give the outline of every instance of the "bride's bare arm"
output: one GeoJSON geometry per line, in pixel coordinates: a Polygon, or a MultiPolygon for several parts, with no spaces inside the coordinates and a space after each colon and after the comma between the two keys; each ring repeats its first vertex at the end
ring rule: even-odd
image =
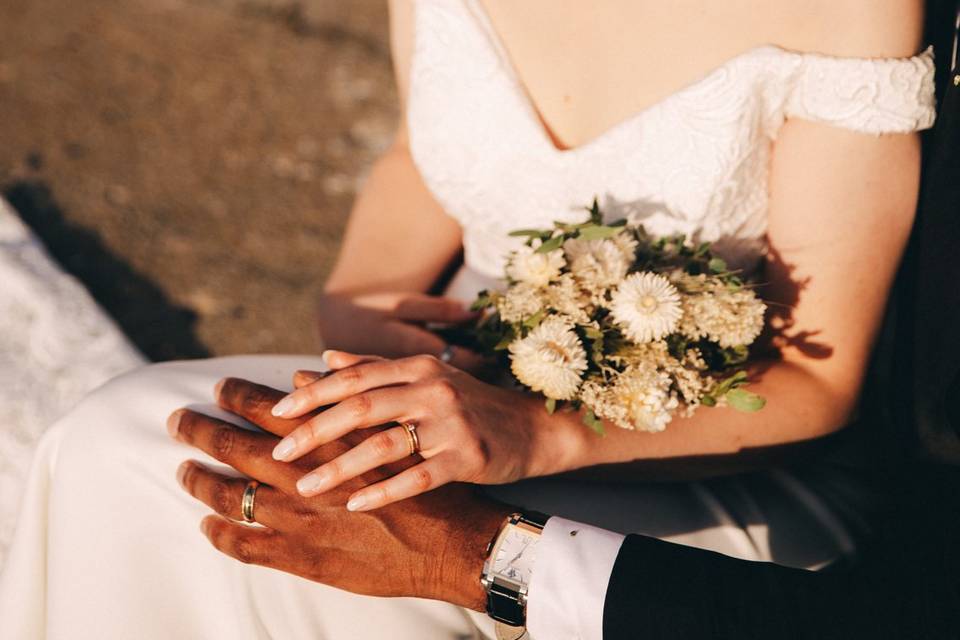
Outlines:
{"type": "MultiPolygon", "coordinates": [[[[751,389],[767,398],[767,406],[755,415],[729,410],[701,410],[691,418],[674,420],[665,432],[657,434],[630,433],[608,425],[606,438],[586,438],[570,466],[579,467],[603,462],[723,456],[815,439],[839,430],[853,418],[870,354],[884,314],[886,301],[914,219],[919,184],[920,146],[917,134],[873,136],[797,119],[783,124],[772,154],[768,240],[770,251],[764,274],[766,298],[771,301],[772,318],[781,359],[756,363],[757,378],[751,389]]],[[[920,16],[912,33],[897,25],[897,33],[874,32],[875,40],[861,34],[860,49],[844,55],[901,57],[913,55],[920,45],[920,16]]],[[[709,460],[684,461],[683,471],[713,470],[709,460]]],[[[568,416],[571,433],[578,425],[568,416]]],[[[669,474],[671,465],[658,465],[669,474]]]]}
{"type": "MultiPolygon", "coordinates": [[[[602,439],[585,428],[578,413],[547,414],[541,399],[488,385],[429,358],[371,360],[337,352],[328,359],[337,373],[319,381],[302,375],[297,390],[275,408],[278,415],[294,418],[321,405],[336,404],[287,437],[274,454],[289,461],[350,431],[394,421],[417,423],[425,461],[400,475],[358,492],[351,501],[356,508],[374,508],[454,480],[495,483],[610,464],[633,463],[621,469],[634,477],[708,475],[770,463],[760,452],[790,450],[839,430],[851,421],[891,285],[912,225],[919,182],[919,140],[915,134],[873,136],[794,119],[780,129],[772,157],[768,227],[770,254],[765,271],[766,295],[777,312],[779,358],[754,362],[754,390],[768,399],[765,409],[751,415],[724,408],[702,408],[691,418],[676,418],[665,432],[654,434],[624,431],[609,423],[602,439]]],[[[377,465],[409,455],[409,442],[400,427],[383,432],[303,478],[301,489],[307,495],[322,492],[377,465]]],[[[883,33],[875,50],[867,47],[843,55],[906,56],[915,53],[920,28],[906,41],[886,50],[891,40],[883,33]]]]}
{"type": "MultiPolygon", "coordinates": [[[[443,211],[423,183],[411,157],[405,120],[401,115],[396,136],[390,147],[376,162],[351,212],[339,255],[320,300],[319,326],[326,347],[394,357],[423,353],[439,354],[445,346],[443,340],[420,326],[427,322],[455,323],[471,318],[460,303],[426,293],[459,253],[461,242],[460,226],[443,211]]],[[[411,45],[411,7],[404,1],[391,3],[391,40],[401,107],[406,103],[409,50],[411,45]]],[[[457,364],[468,367],[475,362],[464,350],[457,350],[457,364]]]]}

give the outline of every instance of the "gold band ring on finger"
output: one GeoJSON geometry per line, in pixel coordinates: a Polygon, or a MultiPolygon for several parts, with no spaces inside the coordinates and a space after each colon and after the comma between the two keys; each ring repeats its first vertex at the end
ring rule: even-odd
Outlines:
{"type": "Polygon", "coordinates": [[[410,422],[406,422],[401,425],[404,429],[407,438],[410,451],[409,455],[413,456],[420,452],[420,442],[417,430],[417,425],[410,422]]]}
{"type": "Polygon", "coordinates": [[[254,512],[256,493],[260,483],[256,481],[250,481],[247,485],[244,491],[241,502],[241,513],[244,521],[248,523],[252,523],[256,522],[254,512]]]}

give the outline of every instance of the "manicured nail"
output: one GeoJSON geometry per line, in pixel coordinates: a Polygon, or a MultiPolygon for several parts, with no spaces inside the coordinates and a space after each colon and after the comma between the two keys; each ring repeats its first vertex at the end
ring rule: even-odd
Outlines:
{"type": "Polygon", "coordinates": [[[330,366],[329,362],[329,358],[330,356],[333,352],[333,350],[326,350],[321,353],[321,358],[325,364],[329,367],[330,366]]]}
{"type": "Polygon", "coordinates": [[[186,475],[191,464],[188,460],[179,465],[176,473],[176,477],[179,484],[186,490],[185,479],[186,475]]]}
{"type": "Polygon", "coordinates": [[[322,472],[312,472],[299,480],[296,484],[297,489],[299,493],[305,496],[310,496],[320,491],[326,481],[326,474],[322,472]]]}
{"type": "Polygon", "coordinates": [[[275,460],[282,461],[287,461],[288,458],[292,456],[296,448],[296,441],[289,437],[280,441],[271,454],[275,460]]]}
{"type": "Polygon", "coordinates": [[[292,397],[288,395],[279,401],[271,410],[272,415],[278,417],[284,417],[290,413],[295,409],[296,403],[292,397]]]}
{"type": "Polygon", "coordinates": [[[224,386],[228,378],[223,378],[217,382],[214,388],[214,398],[219,399],[221,395],[224,386]]]}
{"type": "Polygon", "coordinates": [[[348,502],[346,506],[347,510],[352,511],[357,511],[362,509],[367,504],[367,500],[364,495],[360,494],[351,498],[348,502]]]}
{"type": "Polygon", "coordinates": [[[166,424],[168,433],[171,438],[177,438],[179,430],[179,424],[183,414],[184,410],[181,409],[174,412],[168,417],[166,424]]]}

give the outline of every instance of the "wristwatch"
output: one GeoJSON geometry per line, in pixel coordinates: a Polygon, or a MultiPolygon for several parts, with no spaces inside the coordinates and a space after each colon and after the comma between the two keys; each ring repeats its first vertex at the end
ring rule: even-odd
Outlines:
{"type": "Polygon", "coordinates": [[[481,579],[481,583],[487,593],[487,614],[495,620],[516,627],[524,627],[526,620],[526,608],[528,589],[533,570],[537,544],[549,516],[540,513],[527,511],[514,513],[507,517],[488,546],[481,579]]]}

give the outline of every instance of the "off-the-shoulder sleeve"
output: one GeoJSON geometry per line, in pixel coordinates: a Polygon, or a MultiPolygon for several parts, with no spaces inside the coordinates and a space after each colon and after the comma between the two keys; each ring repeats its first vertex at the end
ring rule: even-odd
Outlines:
{"type": "Polygon", "coordinates": [[[834,57],[816,54],[798,54],[799,62],[789,88],[784,110],[784,116],[825,123],[870,134],[901,133],[923,130],[932,126],[935,119],[934,61],[932,47],[912,58],[893,58],[875,59],[834,57]]]}

